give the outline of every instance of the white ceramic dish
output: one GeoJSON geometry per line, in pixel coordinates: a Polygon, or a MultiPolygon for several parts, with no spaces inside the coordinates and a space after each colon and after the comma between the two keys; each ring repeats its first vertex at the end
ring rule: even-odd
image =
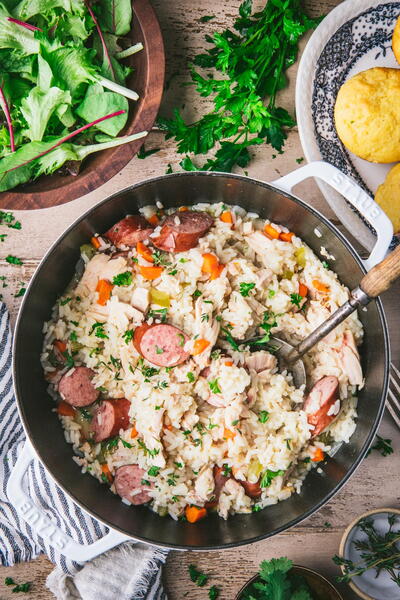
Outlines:
{"type": "MultiPolygon", "coordinates": [[[[338,90],[345,81],[358,72],[377,66],[400,68],[391,49],[391,39],[396,20],[400,15],[400,2],[384,0],[347,0],[339,5],[325,17],[311,37],[303,54],[299,67],[296,89],[296,108],[299,133],[305,156],[309,162],[322,159],[336,166],[344,173],[352,177],[372,196],[383,181],[392,165],[374,164],[361,159],[345,149],[337,136],[334,124],[333,111],[338,90]]],[[[328,203],[335,206],[335,212],[366,248],[370,248],[373,241],[372,235],[341,196],[321,181],[319,185],[328,203]]]]}
{"type": "MultiPolygon", "coordinates": [[[[368,518],[372,521],[376,530],[381,533],[386,533],[388,530],[388,515],[397,515],[396,523],[393,528],[394,531],[400,531],[400,509],[381,508],[367,512],[359,517],[349,525],[345,531],[341,540],[339,551],[339,555],[356,563],[360,562],[360,552],[354,546],[354,542],[366,539],[366,534],[362,532],[358,525],[361,520],[368,518]]],[[[376,570],[370,569],[361,576],[353,577],[349,585],[358,596],[364,600],[397,600],[400,596],[399,588],[396,583],[392,580],[387,572],[382,572],[376,578],[376,570]]]]}

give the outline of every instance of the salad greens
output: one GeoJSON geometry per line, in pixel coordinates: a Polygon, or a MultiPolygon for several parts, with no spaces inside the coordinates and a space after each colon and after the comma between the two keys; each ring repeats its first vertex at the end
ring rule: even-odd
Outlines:
{"type": "Polygon", "coordinates": [[[241,595],[239,600],[316,600],[316,599],[304,578],[296,574],[290,573],[294,563],[286,557],[282,557],[277,559],[265,560],[261,562],[260,567],[259,575],[257,579],[247,587],[241,595]]]}
{"type": "Polygon", "coordinates": [[[256,145],[269,144],[281,153],[287,136],[286,129],[295,125],[295,121],[284,108],[276,105],[276,94],[288,84],[286,70],[297,60],[298,42],[305,32],[317,25],[320,19],[311,19],[302,11],[301,0],[268,0],[262,10],[252,14],[252,0],[244,0],[240,6],[238,15],[231,29],[204,36],[210,46],[205,53],[196,55],[190,69],[192,82],[200,96],[210,98],[213,103],[212,109],[195,122],[187,124],[177,108],[173,117],[159,119],[160,126],[166,133],[166,138],[174,138],[178,145],[178,152],[186,155],[179,165],[186,170],[231,171],[234,166],[246,167],[251,159],[249,148],[256,145]],[[196,155],[205,154],[216,148],[215,155],[200,166],[195,165],[188,154],[196,155]]]}
{"type": "Polygon", "coordinates": [[[131,0],[98,0],[91,5],[89,0],[21,0],[18,4],[11,0],[0,0],[0,191],[8,190],[42,175],[55,172],[65,164],[78,164],[91,153],[129,142],[144,136],[145,132],[131,136],[117,137],[127,122],[129,107],[128,99],[137,100],[138,94],[124,86],[131,71],[121,60],[142,49],[141,43],[133,45],[126,36],[130,33],[132,16],[131,0]]]}

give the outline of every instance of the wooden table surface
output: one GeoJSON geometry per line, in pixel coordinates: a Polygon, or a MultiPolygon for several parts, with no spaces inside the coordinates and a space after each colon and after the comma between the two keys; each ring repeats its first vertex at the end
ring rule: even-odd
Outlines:
{"type": "MultiPolygon", "coordinates": [[[[291,530],[259,543],[225,551],[190,553],[170,552],[164,574],[166,587],[170,600],[202,600],[208,598],[206,588],[198,588],[189,580],[187,565],[193,563],[211,576],[209,581],[221,588],[220,600],[232,600],[243,583],[256,572],[260,560],[287,555],[297,563],[319,570],[332,580],[339,572],[330,558],[337,552],[340,538],[346,525],[359,514],[376,507],[399,506],[400,488],[398,484],[400,468],[399,449],[399,435],[389,416],[385,414],[379,434],[393,439],[395,454],[385,459],[376,452],[366,458],[346,486],[321,511],[291,530]],[[328,521],[332,527],[323,526],[328,521]]],[[[28,281],[44,253],[61,232],[85,210],[112,193],[132,183],[165,173],[168,162],[177,165],[178,160],[172,142],[165,142],[161,133],[154,128],[146,142],[146,148],[162,148],[159,152],[143,160],[135,159],[120,173],[98,190],[80,199],[56,208],[37,211],[15,213],[22,224],[22,231],[7,229],[8,238],[0,247],[0,275],[7,275],[8,287],[1,289],[14,321],[20,300],[14,296],[24,282],[28,281]],[[21,268],[8,265],[3,258],[9,254],[22,257],[24,264],[21,268]]],[[[172,80],[162,102],[161,114],[168,115],[174,105],[185,105],[184,114],[191,118],[200,113],[207,104],[207,100],[197,98],[190,87],[182,87],[178,84],[187,79],[187,60],[203,47],[202,34],[230,24],[237,11],[240,0],[203,0],[194,4],[191,0],[176,0],[172,2],[153,0],[165,37],[167,64],[167,81],[172,80]],[[200,16],[214,14],[217,18],[206,24],[199,23],[200,16]]],[[[250,176],[269,181],[297,168],[296,159],[303,156],[297,130],[292,129],[283,154],[272,160],[273,150],[265,146],[257,148],[256,154],[248,170],[250,176]]],[[[53,596],[45,586],[45,580],[53,565],[44,556],[34,561],[2,569],[0,581],[0,600],[5,600],[17,597],[3,583],[5,576],[12,576],[17,582],[33,581],[31,596],[38,600],[50,600],[53,596]]],[[[400,351],[399,320],[397,316],[399,285],[384,295],[384,303],[390,327],[393,358],[397,364],[400,351]]],[[[299,187],[297,194],[336,222],[314,182],[310,180],[299,187]]],[[[339,4],[339,0],[306,0],[305,5],[311,15],[324,14],[339,4]]],[[[290,87],[281,94],[281,103],[293,112],[296,65],[290,69],[290,87]]],[[[343,598],[350,600],[355,598],[346,586],[341,587],[343,598]]]]}

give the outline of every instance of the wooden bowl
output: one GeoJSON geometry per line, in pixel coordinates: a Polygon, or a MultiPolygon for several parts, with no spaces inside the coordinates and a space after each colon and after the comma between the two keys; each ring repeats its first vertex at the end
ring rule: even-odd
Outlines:
{"type": "MultiPolygon", "coordinates": [[[[300,575],[305,579],[314,595],[315,593],[316,600],[343,600],[342,596],[337,590],[327,579],[317,572],[304,566],[294,565],[293,566],[289,573],[300,575]]],[[[242,595],[248,586],[256,581],[260,577],[256,574],[242,587],[235,598],[235,600],[241,600],[242,595]]]]}
{"type": "MultiPolygon", "coordinates": [[[[126,85],[140,94],[137,102],[129,101],[130,111],[128,121],[124,129],[119,135],[128,135],[145,130],[150,131],[157,115],[161,100],[164,82],[165,62],[163,39],[157,18],[149,0],[136,0],[132,2],[133,16],[130,37],[132,43],[143,42],[143,50],[131,56],[126,63],[135,68],[126,85]]],[[[133,157],[144,142],[145,137],[131,143],[91,155],[83,163],[78,176],[56,174],[41,177],[31,183],[19,186],[9,191],[0,193],[0,208],[5,209],[35,209],[56,206],[76,199],[96,189],[117,174],[133,157]]]]}

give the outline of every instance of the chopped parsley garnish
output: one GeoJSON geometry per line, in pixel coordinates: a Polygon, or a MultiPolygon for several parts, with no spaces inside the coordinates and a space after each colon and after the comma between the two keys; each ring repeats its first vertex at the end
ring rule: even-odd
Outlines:
{"type": "Polygon", "coordinates": [[[173,276],[176,275],[178,271],[176,270],[178,269],[174,269],[170,271],[167,273],[173,276]]]}
{"type": "Polygon", "coordinates": [[[112,281],[113,285],[118,286],[128,286],[132,284],[132,272],[130,271],[126,271],[114,277],[112,281]]]}
{"type": "Polygon", "coordinates": [[[0,234],[0,241],[3,242],[4,242],[6,237],[7,237],[7,234],[0,234]]]}
{"type": "Polygon", "coordinates": [[[23,262],[20,258],[10,255],[8,255],[5,259],[7,263],[15,265],[22,265],[23,263],[23,262]]]}
{"type": "Polygon", "coordinates": [[[148,311],[147,317],[150,318],[159,319],[162,323],[166,322],[168,309],[166,308],[162,308],[164,309],[156,309],[154,310],[152,309],[148,311]]]}
{"type": "Polygon", "coordinates": [[[134,334],[134,330],[128,329],[130,330],[125,331],[123,335],[122,336],[126,344],[128,344],[132,341],[134,334]]]}
{"type": "Polygon", "coordinates": [[[134,448],[132,447],[134,446],[122,438],[119,438],[123,446],[124,447],[130,449],[134,448]]]}
{"type": "Polygon", "coordinates": [[[170,476],[167,480],[167,484],[170,486],[176,486],[176,480],[179,476],[174,473],[170,475],[170,476]]]}
{"type": "Polygon", "coordinates": [[[151,485],[149,480],[145,479],[142,479],[141,482],[142,485],[149,486],[151,485]]]}
{"type": "Polygon", "coordinates": [[[67,297],[62,300],[61,299],[59,303],[62,307],[63,306],[67,304],[72,301],[72,298],[71,297],[67,297]]]}
{"type": "Polygon", "coordinates": [[[187,378],[189,382],[193,383],[195,381],[195,377],[193,373],[191,372],[189,372],[185,375],[187,375],[187,378]]]}
{"type": "Polygon", "coordinates": [[[258,417],[259,422],[264,424],[265,423],[268,421],[269,417],[269,412],[265,410],[261,410],[259,414],[259,419],[258,417]]]}
{"type": "Polygon", "coordinates": [[[65,365],[67,368],[71,368],[74,367],[75,363],[75,362],[72,355],[67,352],[69,351],[65,351],[62,353],[65,359],[65,365]]]}
{"type": "Polygon", "coordinates": [[[260,481],[260,487],[264,488],[270,486],[274,478],[275,478],[284,474],[284,470],[273,471],[269,469],[267,469],[263,474],[260,481]]]}
{"type": "Polygon", "coordinates": [[[148,471],[148,475],[154,477],[158,476],[158,475],[160,471],[160,467],[156,466],[152,466],[148,471]]]}
{"type": "Polygon", "coordinates": [[[376,437],[376,441],[369,451],[368,456],[372,450],[378,451],[383,457],[385,457],[391,455],[394,451],[392,445],[392,440],[390,439],[385,439],[378,435],[376,437]]]}
{"type": "Polygon", "coordinates": [[[13,296],[16,297],[16,298],[24,296],[25,292],[26,292],[26,288],[25,287],[21,287],[18,292],[13,296]]]}
{"type": "Polygon", "coordinates": [[[147,150],[145,149],[144,144],[137,153],[136,156],[139,159],[144,159],[149,156],[150,156],[155,153],[156,153],[161,149],[159,148],[155,148],[147,150]]]}
{"type": "Polygon", "coordinates": [[[214,585],[209,589],[208,594],[209,600],[217,600],[220,594],[220,590],[214,585]]]}
{"type": "Polygon", "coordinates": [[[159,453],[159,449],[149,449],[146,445],[142,440],[138,439],[137,442],[140,448],[144,451],[145,455],[154,456],[158,455],[159,453]]]}
{"type": "Polygon", "coordinates": [[[182,347],[184,346],[185,342],[185,336],[183,334],[179,333],[178,335],[179,341],[179,346],[182,347]]]}
{"type": "Polygon", "coordinates": [[[160,381],[162,382],[157,382],[157,383],[154,387],[154,389],[160,389],[158,390],[165,389],[170,386],[169,385],[167,381],[160,381]]]}
{"type": "Polygon", "coordinates": [[[200,17],[199,21],[202,23],[205,23],[215,18],[215,15],[205,15],[201,17],[200,17]]]}
{"type": "Polygon", "coordinates": [[[330,268],[330,266],[328,262],[326,261],[322,261],[322,264],[324,268],[329,270],[330,268]]]}
{"type": "Polygon", "coordinates": [[[155,346],[156,354],[162,354],[164,353],[164,349],[160,347],[158,347],[157,345],[155,346]]]}
{"type": "Polygon", "coordinates": [[[193,298],[197,298],[201,296],[202,294],[202,292],[200,290],[196,289],[193,293],[193,295],[192,293],[193,298]]]}
{"type": "Polygon", "coordinates": [[[217,315],[215,318],[216,321],[218,322],[222,321],[222,317],[221,315],[217,315]]]}
{"type": "Polygon", "coordinates": [[[237,419],[231,422],[233,423],[230,423],[234,426],[236,426],[239,422],[239,420],[237,419]]]}
{"type": "Polygon", "coordinates": [[[240,293],[243,297],[247,297],[249,296],[249,292],[255,288],[255,283],[249,283],[241,282],[239,288],[240,293]]]}
{"type": "Polygon", "coordinates": [[[289,450],[293,449],[291,447],[291,438],[287,438],[289,439],[286,439],[286,445],[288,449],[289,450]]]}
{"type": "Polygon", "coordinates": [[[224,464],[222,473],[224,477],[230,477],[230,476],[232,472],[232,468],[226,464],[224,464]]]}
{"type": "Polygon", "coordinates": [[[6,212],[0,211],[0,224],[4,224],[2,223],[8,224],[12,223],[15,219],[15,216],[10,212],[6,212]]]}
{"type": "Polygon", "coordinates": [[[90,421],[93,419],[93,415],[84,407],[80,407],[79,410],[80,413],[85,420],[90,421]]]}
{"type": "Polygon", "coordinates": [[[201,321],[204,322],[208,322],[209,320],[209,314],[205,313],[204,312],[201,316],[201,321]]]}
{"type": "Polygon", "coordinates": [[[218,424],[215,424],[211,422],[209,422],[208,427],[208,429],[212,430],[213,429],[216,427],[218,427],[218,424]]]}
{"type": "Polygon", "coordinates": [[[184,258],[180,258],[179,261],[180,263],[184,263],[188,262],[188,259],[184,258]]]}
{"type": "Polygon", "coordinates": [[[160,372],[160,370],[154,367],[152,367],[142,366],[141,371],[142,375],[147,379],[152,377],[160,372]]]}
{"type": "Polygon", "coordinates": [[[301,164],[304,160],[304,157],[299,157],[301,158],[296,158],[296,162],[297,164],[301,164]]]}
{"type": "Polygon", "coordinates": [[[199,587],[203,587],[207,582],[209,577],[205,574],[200,571],[192,564],[190,564],[188,568],[190,577],[192,581],[193,582],[199,587]]]}
{"type": "Polygon", "coordinates": [[[77,333],[74,331],[73,330],[70,334],[69,339],[72,341],[76,342],[77,340],[77,333]]]}
{"type": "Polygon", "coordinates": [[[92,326],[89,332],[89,336],[95,333],[95,337],[102,339],[109,339],[107,334],[105,333],[104,328],[104,324],[101,322],[95,322],[92,326]]]}
{"type": "Polygon", "coordinates": [[[183,468],[183,464],[179,462],[174,462],[175,466],[180,469],[183,468]]]}
{"type": "Polygon", "coordinates": [[[260,512],[258,511],[262,510],[260,505],[256,504],[252,506],[252,512],[260,512]]]}
{"type": "Polygon", "coordinates": [[[110,362],[114,368],[119,369],[123,368],[122,367],[122,364],[120,359],[116,358],[111,355],[110,356],[110,362]]]}
{"type": "Polygon", "coordinates": [[[218,383],[218,378],[214,379],[216,380],[210,381],[208,382],[211,392],[216,394],[221,393],[221,390],[218,383]]]}
{"type": "Polygon", "coordinates": [[[171,263],[168,259],[168,254],[164,253],[163,253],[159,250],[155,250],[152,256],[153,257],[154,265],[159,266],[167,266],[171,265],[171,263]]]}
{"type": "Polygon", "coordinates": [[[330,522],[326,521],[325,521],[323,526],[326,528],[331,528],[332,526],[332,524],[330,522]]]}
{"type": "Polygon", "coordinates": [[[196,447],[200,445],[202,445],[202,440],[198,438],[197,439],[193,439],[193,443],[196,447]]]}
{"type": "Polygon", "coordinates": [[[268,292],[268,297],[270,298],[274,297],[276,293],[275,290],[271,289],[269,289],[268,292]]]}
{"type": "Polygon", "coordinates": [[[114,450],[117,448],[119,441],[119,436],[112,438],[102,443],[102,447],[103,447],[105,451],[109,451],[114,450]]]}
{"type": "Polygon", "coordinates": [[[300,303],[302,302],[303,298],[304,297],[297,293],[293,293],[290,295],[291,303],[293,304],[300,308],[300,303]]]}
{"type": "Polygon", "coordinates": [[[221,329],[222,331],[225,335],[224,339],[230,344],[233,350],[238,351],[239,351],[239,346],[231,334],[228,328],[226,327],[227,328],[222,327],[221,329]]]}
{"type": "Polygon", "coordinates": [[[258,326],[266,332],[263,337],[254,344],[261,344],[265,343],[269,341],[271,336],[271,329],[277,326],[276,316],[273,312],[265,311],[263,317],[263,322],[258,326]]]}
{"type": "Polygon", "coordinates": [[[27,582],[20,584],[16,584],[16,582],[10,577],[6,577],[5,580],[5,585],[8,586],[14,585],[15,586],[12,590],[13,593],[17,593],[21,592],[24,593],[28,593],[30,590],[31,586],[31,582],[27,582]]]}

